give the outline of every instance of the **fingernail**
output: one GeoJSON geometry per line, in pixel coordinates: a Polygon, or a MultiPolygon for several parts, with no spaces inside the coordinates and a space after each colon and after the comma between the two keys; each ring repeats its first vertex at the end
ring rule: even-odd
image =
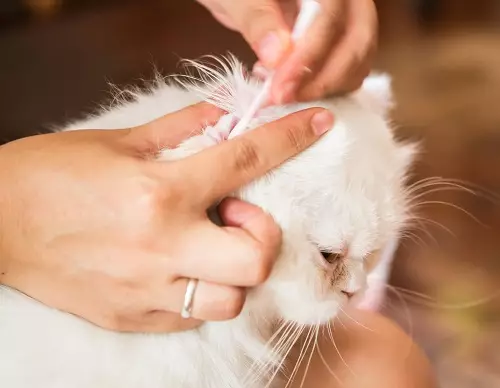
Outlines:
{"type": "Polygon", "coordinates": [[[267,65],[272,67],[277,63],[283,54],[285,50],[285,40],[283,34],[274,31],[267,34],[261,41],[258,46],[258,54],[260,59],[267,65]]]}
{"type": "Polygon", "coordinates": [[[314,115],[311,120],[311,125],[315,133],[319,136],[323,134],[332,128],[334,122],[334,118],[332,113],[328,110],[324,110],[314,115]]]}
{"type": "Polygon", "coordinates": [[[282,86],[278,92],[277,99],[277,103],[280,104],[284,104],[292,102],[294,98],[294,95],[298,85],[298,83],[294,81],[289,81],[291,82],[286,83],[282,86]]]}

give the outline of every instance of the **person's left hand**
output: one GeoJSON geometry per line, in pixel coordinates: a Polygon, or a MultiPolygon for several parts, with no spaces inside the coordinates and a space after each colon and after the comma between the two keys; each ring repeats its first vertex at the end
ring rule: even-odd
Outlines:
{"type": "Polygon", "coordinates": [[[318,0],[322,8],[319,15],[307,33],[296,43],[292,44],[290,34],[298,12],[299,0],[197,0],[209,9],[217,20],[227,27],[240,32],[256,53],[259,60],[253,69],[256,74],[262,74],[266,68],[276,70],[271,92],[272,102],[277,104],[317,99],[327,95],[353,91],[360,87],[370,70],[377,39],[377,16],[374,0],[318,0]]]}

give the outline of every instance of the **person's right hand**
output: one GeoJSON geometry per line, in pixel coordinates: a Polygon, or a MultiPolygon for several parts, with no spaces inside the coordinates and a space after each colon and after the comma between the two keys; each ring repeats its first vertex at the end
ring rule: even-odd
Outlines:
{"type": "Polygon", "coordinates": [[[206,214],[207,208],[239,187],[266,173],[310,145],[332,126],[332,115],[323,109],[315,108],[296,113],[181,160],[170,162],[156,162],[153,154],[163,147],[174,146],[208,122],[216,121],[222,113],[217,109],[203,103],[171,114],[143,126],[121,130],[84,130],[36,136],[12,142],[0,147],[0,169],[2,173],[0,196],[0,283],[18,290],[50,306],[79,316],[103,328],[120,331],[168,332],[196,327],[203,320],[225,320],[239,315],[245,296],[245,288],[261,284],[269,274],[281,243],[280,231],[271,218],[255,207],[235,199],[225,200],[219,209],[225,227],[219,227],[210,222],[206,214]],[[183,320],[180,315],[188,278],[200,279],[194,299],[193,319],[183,320]]]}

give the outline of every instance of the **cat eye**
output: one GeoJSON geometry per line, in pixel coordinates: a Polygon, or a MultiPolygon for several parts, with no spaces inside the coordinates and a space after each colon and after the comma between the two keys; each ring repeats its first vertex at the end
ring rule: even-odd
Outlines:
{"type": "Polygon", "coordinates": [[[322,255],[326,262],[327,262],[330,264],[332,264],[340,260],[344,257],[342,253],[336,252],[334,252],[320,251],[322,255]]]}

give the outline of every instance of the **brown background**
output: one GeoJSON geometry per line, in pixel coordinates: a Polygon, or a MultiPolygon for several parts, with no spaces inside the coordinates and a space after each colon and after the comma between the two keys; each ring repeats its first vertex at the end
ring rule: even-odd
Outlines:
{"type": "MultiPolygon", "coordinates": [[[[500,0],[460,1],[378,0],[377,4],[381,23],[380,48],[376,68],[390,72],[393,77],[398,106],[393,116],[401,137],[421,140],[424,152],[415,170],[413,180],[434,176],[457,179],[482,188],[479,196],[456,191],[432,193],[425,197],[429,201],[451,203],[471,213],[480,223],[452,207],[437,202],[421,208],[421,215],[450,229],[454,237],[433,224],[426,224],[430,237],[422,232],[416,241],[406,240],[399,251],[392,284],[400,289],[392,294],[385,309],[424,346],[439,374],[443,387],[500,387],[500,301],[498,297],[500,277],[500,200],[490,193],[500,193],[500,0]],[[411,296],[402,289],[416,290],[424,296],[411,296]]],[[[254,56],[239,36],[218,25],[205,10],[191,1],[145,0],[139,1],[67,1],[58,8],[59,0],[2,0],[0,14],[0,142],[40,132],[94,107],[109,96],[107,82],[123,85],[138,82],[151,76],[153,63],[165,74],[180,71],[177,66],[179,58],[195,58],[205,54],[224,54],[229,50],[248,63],[252,63],[254,56]]]]}

